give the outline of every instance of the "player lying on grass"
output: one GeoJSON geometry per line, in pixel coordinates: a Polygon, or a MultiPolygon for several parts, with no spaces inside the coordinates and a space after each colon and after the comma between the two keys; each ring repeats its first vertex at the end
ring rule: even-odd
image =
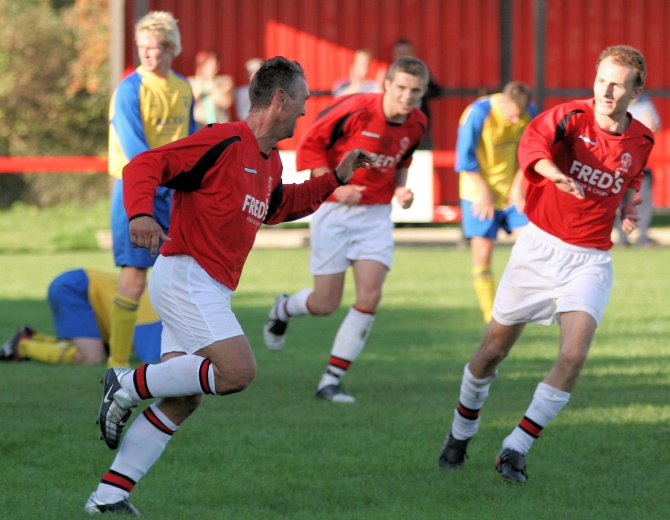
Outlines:
{"type": "MultiPolygon", "coordinates": [[[[116,293],[119,279],[118,275],[87,269],[74,269],[60,274],[51,283],[48,290],[48,300],[56,336],[44,334],[27,325],[22,326],[0,347],[0,361],[13,361],[30,360],[51,364],[97,364],[107,361],[110,332],[110,309],[116,293]]],[[[138,311],[138,320],[134,328],[131,340],[136,354],[142,362],[150,362],[160,359],[160,338],[162,327],[160,320],[150,304],[149,297],[146,293],[140,300],[138,311]]]]}

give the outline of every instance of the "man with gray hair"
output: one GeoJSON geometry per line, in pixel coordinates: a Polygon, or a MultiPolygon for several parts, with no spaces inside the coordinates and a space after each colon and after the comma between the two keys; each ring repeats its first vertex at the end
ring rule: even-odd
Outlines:
{"type": "Polygon", "coordinates": [[[294,135],[297,120],[304,115],[309,91],[301,65],[279,56],[263,62],[250,87],[251,110],[245,121],[209,125],[191,136],[138,155],[123,169],[125,205],[133,247],[146,248],[153,257],[163,241],[148,287],[153,306],[163,323],[160,364],[142,364],[137,370],[110,367],[105,374],[99,420],[102,437],[110,449],[116,449],[129,416],[142,400],[157,398],[132,424],[112,465],[84,507],[91,514],[110,512],[139,514],[127,499],[133,488],[159,458],[173,435],[199,406],[204,394],[227,395],[244,390],[256,376],[256,363],[251,346],[231,308],[231,298],[239,282],[241,272],[261,225],[293,220],[310,214],[338,187],[347,183],[357,168],[369,166],[373,156],[359,149],[346,153],[338,165],[328,173],[300,184],[282,184],[282,163],[275,144],[294,135]],[[175,199],[168,237],[152,213],[154,191],[160,186],[174,189],[175,199]]]}

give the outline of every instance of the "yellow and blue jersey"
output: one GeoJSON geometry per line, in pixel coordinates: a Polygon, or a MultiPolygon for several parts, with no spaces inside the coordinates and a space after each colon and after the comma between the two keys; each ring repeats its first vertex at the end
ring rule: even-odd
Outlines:
{"type": "MultiPolygon", "coordinates": [[[[48,301],[51,311],[57,339],[69,339],[77,337],[100,338],[105,345],[109,343],[111,320],[111,308],[118,289],[119,275],[88,269],[77,268],[60,274],[51,283],[48,290],[48,301]]],[[[144,291],[139,303],[137,321],[134,329],[133,342],[135,352],[142,361],[151,362],[160,360],[160,342],[163,324],[151,305],[147,291],[144,291]]]]}
{"type": "Polygon", "coordinates": [[[503,94],[493,94],[493,95],[481,97],[467,107],[463,113],[459,122],[455,170],[460,173],[459,195],[462,200],[474,201],[478,194],[477,186],[471,176],[467,172],[479,172],[490,187],[495,197],[495,209],[505,209],[508,204],[508,197],[518,167],[517,151],[519,142],[526,127],[537,111],[533,103],[517,122],[511,122],[505,118],[498,101],[503,94]]]}
{"type": "Polygon", "coordinates": [[[122,179],[122,169],[133,157],[142,152],[174,141],[194,133],[196,129],[193,113],[194,98],[187,78],[171,71],[165,79],[147,71],[141,66],[120,82],[111,100],[109,115],[109,174],[117,178],[122,179]]]}

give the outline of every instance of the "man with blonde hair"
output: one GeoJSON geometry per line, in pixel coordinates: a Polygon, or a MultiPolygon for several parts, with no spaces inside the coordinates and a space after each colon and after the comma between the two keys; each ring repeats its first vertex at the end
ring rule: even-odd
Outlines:
{"type": "MultiPolygon", "coordinates": [[[[109,174],[116,178],[111,203],[111,223],[115,264],[121,268],[118,290],[112,306],[108,366],[128,367],[139,302],[147,284],[147,270],[154,265],[155,259],[145,250],[132,247],[128,227],[128,221],[124,208],[122,169],[135,156],[144,151],[166,144],[193,133],[196,128],[193,116],[193,97],[191,87],[187,79],[171,70],[172,61],[182,50],[179,28],[172,14],[154,10],[139,20],[135,28],[135,38],[140,64],[136,70],[120,82],[111,100],[109,143],[109,174]]],[[[173,191],[165,187],[158,187],[154,200],[153,215],[167,234],[173,191]]]]}

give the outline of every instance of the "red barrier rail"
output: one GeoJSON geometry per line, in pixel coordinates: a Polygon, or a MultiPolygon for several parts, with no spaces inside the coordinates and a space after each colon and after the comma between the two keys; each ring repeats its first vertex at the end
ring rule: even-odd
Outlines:
{"type": "Polygon", "coordinates": [[[0,173],[88,173],[107,172],[107,157],[101,156],[0,156],[0,173]]]}
{"type": "MultiPolygon", "coordinates": [[[[107,157],[101,156],[0,156],[0,174],[33,173],[108,173],[107,157]]],[[[458,222],[460,218],[460,210],[458,206],[439,205],[434,208],[433,222],[458,222]]],[[[435,168],[445,168],[453,167],[455,162],[455,150],[434,150],[433,155],[433,163],[435,168]]]]}
{"type": "Polygon", "coordinates": [[[456,154],[455,150],[433,150],[433,163],[434,167],[454,167],[456,158],[456,154]]]}
{"type": "MultiPolygon", "coordinates": [[[[81,172],[89,173],[94,172],[107,172],[107,158],[103,156],[0,156],[0,173],[29,173],[70,172],[74,173],[81,172]]],[[[433,162],[435,167],[453,167],[455,160],[455,150],[434,150],[433,155],[433,162]]]]}

